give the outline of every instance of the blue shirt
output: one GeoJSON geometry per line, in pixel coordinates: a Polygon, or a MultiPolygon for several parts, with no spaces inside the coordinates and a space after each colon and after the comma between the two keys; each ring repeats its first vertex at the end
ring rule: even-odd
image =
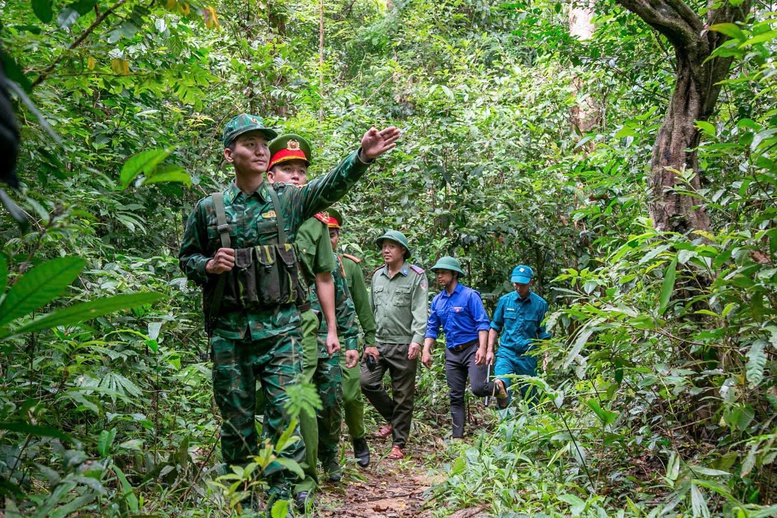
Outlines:
{"type": "Polygon", "coordinates": [[[531,292],[526,299],[521,299],[516,291],[500,297],[490,325],[492,329],[502,333],[499,342],[500,346],[519,354],[526,352],[531,346],[531,342],[535,339],[548,340],[551,336],[542,324],[549,305],[542,297],[531,292]]]}
{"type": "Polygon", "coordinates": [[[437,338],[441,325],[445,334],[447,347],[451,348],[478,339],[478,332],[489,330],[489,320],[481,299],[478,292],[459,283],[458,283],[450,295],[444,290],[433,298],[431,303],[430,314],[428,318],[425,338],[437,338]]]}

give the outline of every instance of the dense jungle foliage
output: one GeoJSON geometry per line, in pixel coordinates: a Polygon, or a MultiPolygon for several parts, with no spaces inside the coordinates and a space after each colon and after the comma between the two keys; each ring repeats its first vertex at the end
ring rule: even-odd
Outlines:
{"type": "MultiPolygon", "coordinates": [[[[686,2],[700,15],[724,5],[749,7],[745,21],[704,27],[728,37],[711,59],[733,59],[711,119],[697,121],[699,170],[678,170],[679,191],[707,210],[712,227],[683,233],[657,230],[649,216],[651,153],[673,92],[678,62],[666,38],[616,2],[594,2],[595,36],[585,42],[569,36],[569,4],[545,0],[501,2],[474,0],[324,1],[324,61],[319,61],[319,3],[306,0],[30,0],[0,0],[1,38],[6,70],[41,113],[13,94],[22,140],[18,168],[22,190],[4,190],[32,220],[24,232],[5,210],[0,214],[0,505],[6,516],[230,516],[238,485],[217,477],[219,416],[212,399],[199,292],[178,270],[177,254],[184,221],[197,199],[227,184],[232,173],[222,159],[220,137],[224,123],[240,111],[258,113],[271,126],[301,134],[315,144],[313,173],[325,172],[354,147],[369,126],[397,125],[404,136],[343,201],[345,250],[362,257],[366,275],[381,263],[372,241],[387,227],[409,235],[415,264],[428,268],[442,254],[457,255],[470,273],[467,284],[481,291],[489,309],[510,287],[506,276],[518,262],[537,267],[536,290],[551,303],[547,372],[531,381],[541,390],[541,404],[531,412],[523,403],[504,415],[491,414],[467,444],[453,445],[431,462],[442,463],[445,479],[426,495],[434,517],[482,503],[490,516],[774,516],[777,512],[777,361],[777,152],[776,15],[770,2],[686,2]],[[584,132],[571,123],[573,111],[592,105],[596,121],[584,132]]],[[[443,361],[419,372],[413,445],[449,429],[443,361]]],[[[304,406],[308,392],[294,396],[304,406]]]]}

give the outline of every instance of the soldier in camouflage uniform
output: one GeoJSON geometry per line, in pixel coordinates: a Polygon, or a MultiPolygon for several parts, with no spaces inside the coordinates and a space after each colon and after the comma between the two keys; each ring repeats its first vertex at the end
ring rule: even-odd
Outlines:
{"type": "MultiPolygon", "coordinates": [[[[343,371],[343,405],[345,422],[352,439],[353,450],[358,466],[367,467],[370,461],[370,452],[366,439],[366,433],[364,423],[364,400],[360,383],[360,371],[359,366],[347,367],[341,357],[341,367],[343,371]]],[[[342,253],[340,257],[348,287],[354,304],[360,325],[364,333],[364,347],[375,347],[376,324],[370,304],[363,273],[359,264],[361,260],[353,255],[342,253]]],[[[344,223],[343,215],[335,208],[329,208],[329,233],[332,249],[337,252],[341,228],[344,223]]]]}
{"type": "MultiPolygon", "coordinates": [[[[301,371],[300,316],[294,301],[271,306],[233,307],[216,300],[220,277],[230,272],[225,279],[236,277],[243,268],[235,268],[238,253],[262,245],[277,245],[281,236],[278,227],[282,218],[285,235],[292,243],[302,222],[330,205],[345,194],[365,172],[370,162],[394,146],[400,132],[395,127],[379,131],[372,128],[363,136],[360,149],[352,153],[329,174],[301,188],[282,188],[276,193],[263,181],[270,157],[267,141],[277,133],[265,127],[258,116],[243,114],[231,120],[225,127],[223,139],[225,160],[234,165],[235,181],[222,193],[227,223],[221,226],[212,195],[199,200],[187,222],[179,255],[180,267],[189,279],[204,287],[204,297],[213,364],[214,396],[223,418],[221,436],[223,461],[231,465],[245,464],[259,451],[255,422],[255,383],[260,379],[266,403],[264,435],[275,443],[291,421],[284,408],[288,398],[285,387],[297,380],[301,371]],[[231,239],[231,247],[224,247],[221,237],[226,231],[231,239]],[[273,195],[277,196],[280,215],[276,211],[273,195]]],[[[295,475],[276,461],[265,470],[271,487],[271,498],[288,498],[295,475]]],[[[280,455],[301,462],[304,457],[304,446],[298,441],[282,451],[280,455]]]]}
{"type": "MultiPolygon", "coordinates": [[[[314,378],[323,407],[318,414],[319,443],[318,448],[318,456],[330,481],[339,482],[342,476],[338,456],[338,449],[343,415],[342,408],[342,373],[340,363],[340,354],[329,354],[325,345],[327,328],[323,322],[319,328],[318,366],[314,378]]],[[[348,369],[356,366],[359,358],[358,347],[358,326],[356,322],[356,312],[348,287],[340,258],[334,255],[338,267],[333,273],[335,284],[335,303],[338,333],[345,348],[345,364],[348,369]]],[[[318,304],[315,291],[312,291],[314,309],[318,304]]]]}
{"type": "MultiPolygon", "coordinates": [[[[336,268],[335,258],[328,238],[327,213],[320,212],[304,222],[298,231],[296,242],[304,279],[308,286],[315,286],[319,304],[316,309],[324,317],[322,325],[327,329],[325,341],[327,351],[334,353],[340,349],[335,312],[335,289],[332,273],[336,268]]],[[[299,187],[307,183],[307,169],[311,162],[312,156],[310,145],[303,137],[291,133],[275,138],[269,145],[271,156],[267,179],[274,184],[278,182],[299,187]]],[[[303,468],[306,478],[295,486],[295,499],[300,507],[305,506],[311,493],[318,485],[317,468],[319,433],[316,415],[303,411],[300,415],[300,431],[305,444],[306,458],[303,468]]],[[[318,339],[319,318],[311,306],[312,299],[307,302],[305,311],[301,311],[303,382],[313,383],[319,360],[318,339]]]]}

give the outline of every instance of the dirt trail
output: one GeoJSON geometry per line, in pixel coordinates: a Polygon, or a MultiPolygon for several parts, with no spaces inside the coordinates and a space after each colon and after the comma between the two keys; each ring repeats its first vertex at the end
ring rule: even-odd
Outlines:
{"type": "Polygon", "coordinates": [[[423,464],[423,452],[417,452],[400,461],[383,458],[388,447],[378,442],[372,444],[372,462],[367,469],[361,469],[349,462],[344,474],[343,482],[337,485],[325,484],[318,493],[318,508],[315,515],[322,517],[355,518],[387,518],[432,517],[431,511],[422,509],[425,499],[424,492],[440,481],[429,473],[429,467],[423,464]]]}

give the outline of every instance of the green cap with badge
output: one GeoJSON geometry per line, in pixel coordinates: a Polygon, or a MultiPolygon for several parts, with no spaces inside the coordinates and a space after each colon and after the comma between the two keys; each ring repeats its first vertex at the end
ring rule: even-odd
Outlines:
{"type": "Polygon", "coordinates": [[[260,116],[244,113],[235,117],[226,124],[223,135],[223,144],[225,148],[241,135],[251,131],[261,131],[268,140],[274,139],[279,134],[272,129],[265,126],[260,116]]]}
{"type": "Polygon", "coordinates": [[[411,253],[406,236],[401,232],[394,230],[387,230],[385,234],[376,239],[375,242],[379,248],[383,246],[383,241],[387,239],[395,242],[401,245],[406,249],[403,255],[405,259],[410,259],[411,253]]]}
{"type": "Polygon", "coordinates": [[[280,163],[293,160],[301,160],[309,166],[312,158],[311,148],[307,140],[300,136],[295,134],[285,134],[276,138],[269,143],[269,148],[271,156],[268,169],[280,163]]]}

